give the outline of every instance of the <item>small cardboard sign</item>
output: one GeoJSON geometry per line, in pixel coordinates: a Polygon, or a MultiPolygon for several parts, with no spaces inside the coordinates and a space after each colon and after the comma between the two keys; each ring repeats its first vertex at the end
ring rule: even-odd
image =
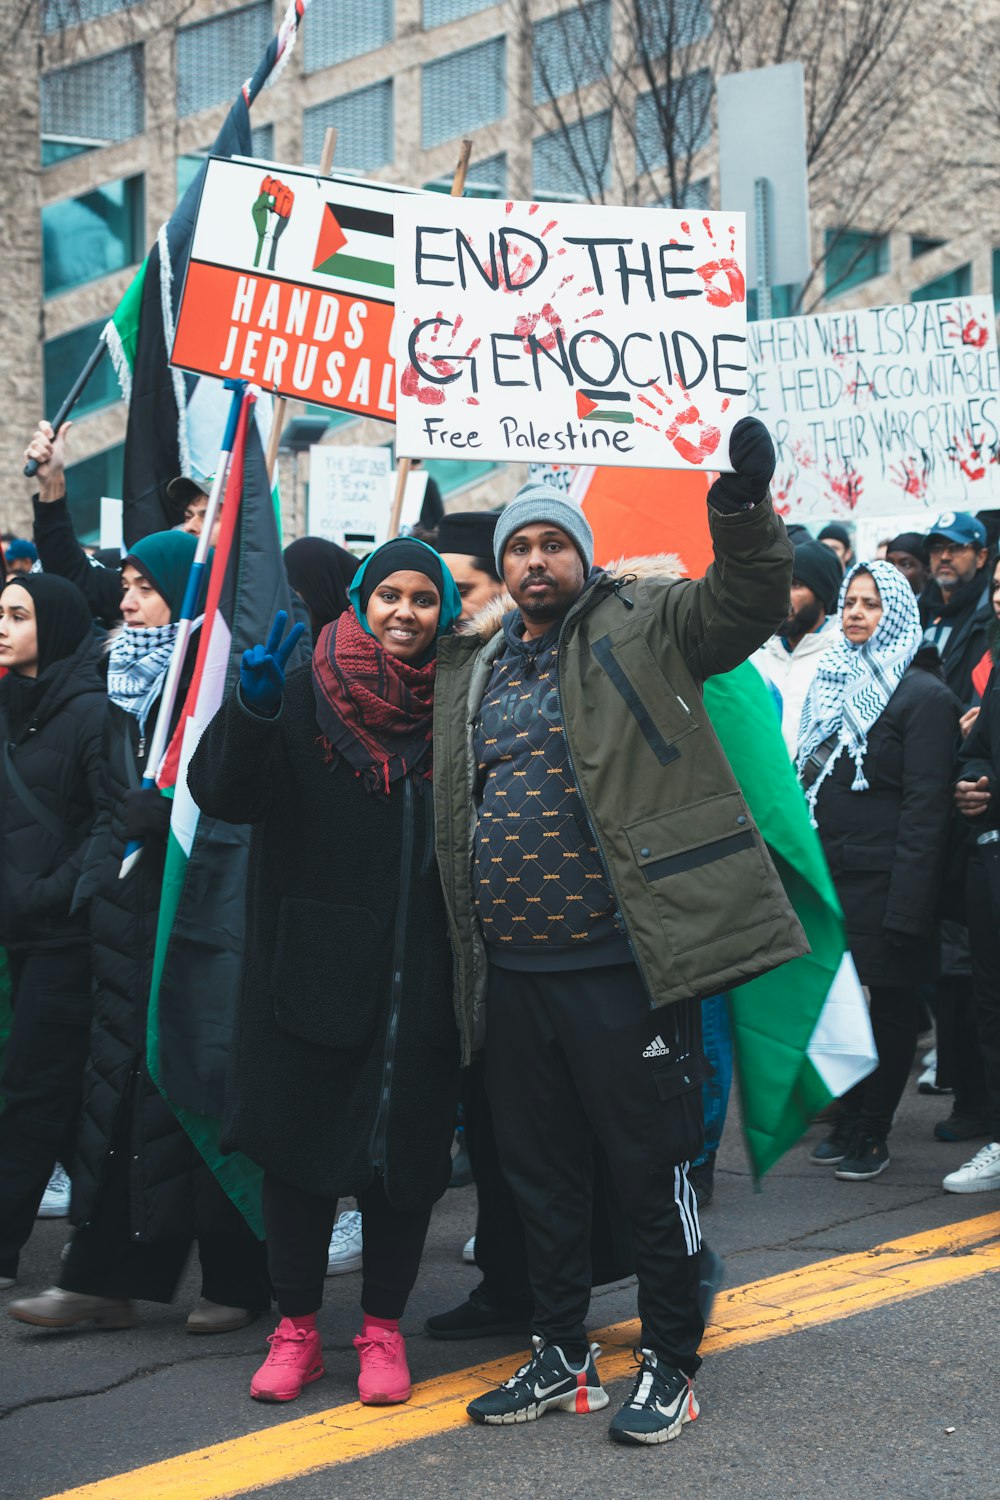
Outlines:
{"type": "Polygon", "coordinates": [[[210,158],[201,196],[170,362],[203,375],[244,379],[277,394],[354,414],[394,420],[394,375],[390,340],[394,310],[393,206],[411,191],[387,185],[320,177],[281,166],[210,158]]]}
{"type": "Polygon", "coordinates": [[[469,200],[430,194],[398,201],[395,208],[397,328],[397,446],[404,455],[688,469],[729,469],[728,434],[747,408],[744,216],[732,213],[693,214],[660,209],[469,200]]]}
{"type": "Polygon", "coordinates": [[[767,425],[775,442],[778,463],[771,490],[781,514],[799,521],[914,511],[975,510],[1000,506],[1000,379],[992,299],[977,296],[766,321],[750,324],[750,411],[767,425]]]}
{"type": "MultiPolygon", "coordinates": [[[[362,558],[387,539],[397,473],[391,466],[391,450],[387,447],[338,446],[318,443],[310,448],[307,533],[333,541],[362,558]]],[[[401,515],[401,528],[408,529],[418,520],[428,477],[423,470],[408,475],[401,515]]]]}

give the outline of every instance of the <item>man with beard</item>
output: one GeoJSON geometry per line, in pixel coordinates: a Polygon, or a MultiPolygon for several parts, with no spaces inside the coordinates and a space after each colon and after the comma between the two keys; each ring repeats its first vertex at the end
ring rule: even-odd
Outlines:
{"type": "Polygon", "coordinates": [[[617,1443],[662,1444],[699,1414],[692,1387],[704,1325],[699,1303],[702,1251],[697,1204],[687,1169],[703,1145],[701,998],[775,967],[803,951],[800,929],[706,714],[700,691],[705,678],[736,667],[782,618],[790,585],[792,551],[768,496],[775,450],[760,421],[737,422],[729,447],[734,472],[720,475],[708,495],[715,560],[702,580],[679,580],[665,557],[633,559],[608,571],[594,567],[594,537],[582,511],[547,485],[528,484],[496,522],[493,560],[516,607],[440,643],[434,704],[434,783],[438,854],[462,1006],[486,1013],[486,1080],[500,1160],[523,1225],[534,1304],[531,1359],[504,1384],[469,1403],[473,1421],[493,1425],[526,1422],[553,1408],[584,1414],[608,1405],[585,1330],[592,1285],[590,1237],[593,1138],[603,1146],[635,1249],[641,1334],[636,1386],[609,1428],[617,1443]]]}
{"type": "Polygon", "coordinates": [[[925,643],[936,647],[942,659],[945,680],[966,710],[980,701],[972,682],[972,673],[987,648],[992,612],[986,526],[968,512],[947,512],[938,517],[927,535],[926,546],[930,561],[931,580],[919,600],[925,643]]]}
{"type": "Polygon", "coordinates": [[[806,541],[795,547],[789,613],[779,629],[749,660],[776,689],[782,699],[782,733],[793,760],[796,754],[802,706],[822,654],[826,650],[837,627],[835,611],[843,573],[836,551],[825,543],[806,541]]]}

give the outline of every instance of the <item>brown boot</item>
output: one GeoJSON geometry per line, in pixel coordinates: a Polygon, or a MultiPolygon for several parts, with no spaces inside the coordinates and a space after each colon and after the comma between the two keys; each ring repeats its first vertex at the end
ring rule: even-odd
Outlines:
{"type": "Polygon", "coordinates": [[[103,1297],[69,1291],[59,1287],[52,1287],[35,1297],[19,1299],[10,1304],[8,1312],[11,1317],[34,1326],[56,1328],[64,1328],[90,1322],[96,1327],[107,1329],[125,1329],[133,1326],[135,1319],[134,1305],[128,1300],[103,1297]]]}

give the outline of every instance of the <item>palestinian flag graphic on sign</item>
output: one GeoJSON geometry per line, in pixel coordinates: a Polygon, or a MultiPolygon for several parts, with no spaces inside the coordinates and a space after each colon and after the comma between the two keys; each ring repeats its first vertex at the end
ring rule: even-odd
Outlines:
{"type": "Polygon", "coordinates": [[[391,213],[340,203],[334,204],[327,202],[324,206],[312,267],[316,272],[366,285],[392,289],[394,285],[393,249],[393,219],[391,213]]]}

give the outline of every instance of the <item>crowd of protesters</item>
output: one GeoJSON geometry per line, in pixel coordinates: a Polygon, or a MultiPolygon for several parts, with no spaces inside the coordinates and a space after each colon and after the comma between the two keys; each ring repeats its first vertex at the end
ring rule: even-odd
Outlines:
{"type": "MultiPolygon", "coordinates": [[[[636,1384],[609,1429],[621,1444],[660,1444],[697,1416],[698,1351],[721,1266],[701,1236],[732,1067],[724,1046],[725,991],[805,952],[805,937],[700,700],[704,681],[750,660],[771,686],[783,737],[843,909],[848,945],[869,1002],[878,1066],[837,1103],[808,1159],[846,1181],[869,1181],[890,1167],[890,1130],[931,1017],[937,1042],[919,1087],[953,1102],[933,1133],[972,1152],[942,1183],[952,1193],[1000,1190],[1000,711],[992,670],[1000,638],[1000,572],[983,518],[949,512],[859,558],[845,525],[786,529],[769,500],[775,453],[762,424],[747,418],[733,429],[731,463],[707,494],[715,562],[699,580],[676,577],[658,556],[602,568],[584,512],[546,483],[528,483],[500,512],[445,512],[437,495],[420,528],[359,558],[319,537],[295,540],[283,554],[294,613],[241,658],[238,682],[199,741],[187,785],[205,816],[250,830],[246,936],[229,1059],[221,1149],[241,1153],[258,1169],[262,1241],[230,1198],[149,1074],[146,1030],[171,802],[142,783],[207,499],[203,480],[178,476],[166,488],[174,525],[117,554],[89,557],[76,538],[65,486],[65,435],[41,423],[25,454],[40,465],[33,537],[6,546],[0,602],[0,940],[10,981],[10,1028],[0,1068],[0,1287],[12,1288],[36,1215],[70,1215],[73,1233],[49,1289],[10,1301],[10,1316],[37,1327],[130,1327],[138,1300],[172,1302],[193,1244],[203,1276],[188,1331],[222,1335],[277,1307],[279,1318],[250,1395],[285,1402],[325,1373],[317,1320],[327,1274],[361,1269],[358,1396],[369,1405],[406,1401],[412,1390],[400,1320],[417,1277],[432,1209],[451,1181],[458,1119],[478,1191],[477,1233],[464,1249],[483,1277],[464,1301],[426,1321],[433,1338],[531,1334],[530,1360],[467,1409],[478,1424],[526,1422],[547,1410],[596,1411],[609,1403],[584,1326],[592,1286],[635,1273],[641,1330],[636,1384]],[[138,841],[144,856],[123,874],[125,848],[138,841]]],[[[194,666],[197,631],[182,666],[175,720],[194,666]]]]}

